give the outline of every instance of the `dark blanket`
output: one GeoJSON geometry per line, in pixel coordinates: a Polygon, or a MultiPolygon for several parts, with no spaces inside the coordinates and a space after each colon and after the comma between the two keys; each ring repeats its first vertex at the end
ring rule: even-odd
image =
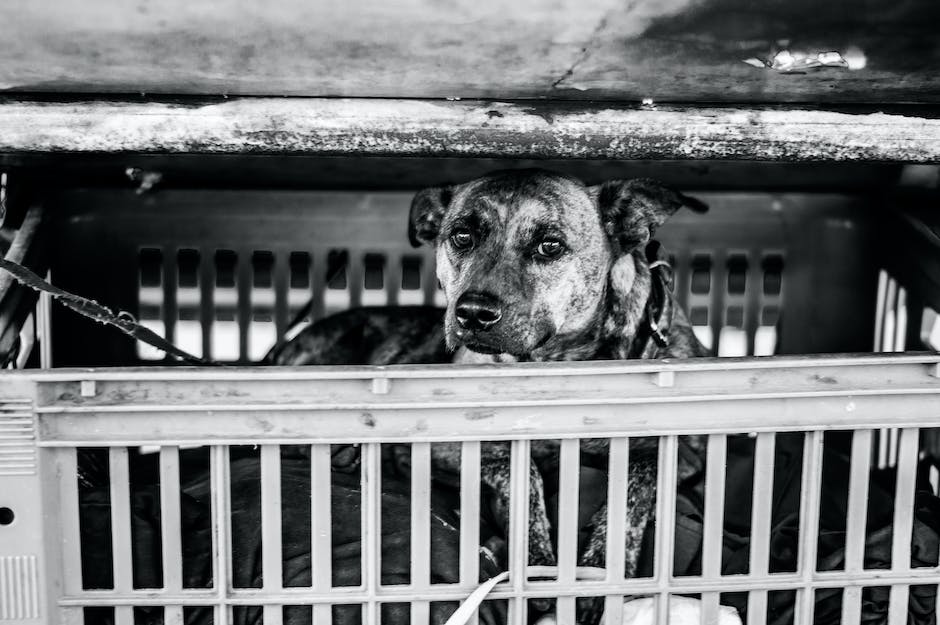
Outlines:
{"type": "MultiPolygon", "coordinates": [[[[795,572],[797,568],[803,440],[803,433],[786,433],[777,435],[772,511],[769,572],[795,572]]],[[[850,433],[833,432],[826,435],[823,457],[822,492],[816,566],[819,571],[840,570],[844,568],[849,466],[850,433]]],[[[749,543],[753,471],[753,440],[740,435],[728,439],[726,493],[722,574],[747,574],[749,566],[749,543]]],[[[704,467],[680,487],[677,499],[676,551],[674,564],[676,575],[700,575],[704,511],[704,467]]],[[[894,470],[871,472],[868,506],[864,567],[874,569],[890,569],[891,552],[895,480],[894,470]]],[[[916,493],[912,536],[911,567],[937,566],[940,529],[940,500],[930,490],[924,475],[920,475],[916,493]]],[[[909,624],[933,625],[937,585],[912,586],[910,591],[909,624]]],[[[862,622],[867,624],[886,623],[890,589],[883,585],[863,590],[862,622]]],[[[841,588],[816,591],[815,625],[837,625],[841,618],[841,588]]],[[[793,622],[795,592],[769,592],[768,601],[768,625],[786,625],[793,622]]],[[[722,603],[734,606],[746,620],[746,593],[722,594],[722,603]]],[[[646,549],[640,575],[651,575],[653,570],[652,549],[646,549]]],[[[696,455],[685,453],[688,461],[697,462],[696,455]]]]}

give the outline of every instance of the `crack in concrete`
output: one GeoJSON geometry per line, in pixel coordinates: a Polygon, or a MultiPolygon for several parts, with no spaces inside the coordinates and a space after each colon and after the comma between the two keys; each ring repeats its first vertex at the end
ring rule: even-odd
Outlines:
{"type": "Polygon", "coordinates": [[[614,10],[607,12],[599,21],[592,32],[587,43],[582,49],[578,56],[564,73],[564,74],[552,83],[551,89],[556,89],[563,82],[571,77],[574,73],[578,66],[585,62],[590,56],[592,52],[592,47],[597,43],[596,41],[601,32],[605,29],[610,18],[614,10]]]}

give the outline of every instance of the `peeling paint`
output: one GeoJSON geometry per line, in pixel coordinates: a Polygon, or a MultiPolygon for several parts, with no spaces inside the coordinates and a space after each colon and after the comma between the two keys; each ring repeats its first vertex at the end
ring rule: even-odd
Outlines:
{"type": "Polygon", "coordinates": [[[92,102],[70,103],[14,101],[0,102],[0,153],[125,153],[453,156],[537,158],[676,159],[818,161],[897,161],[913,163],[940,163],[940,119],[881,113],[857,114],[815,110],[755,108],[658,107],[654,110],[622,105],[527,104],[393,100],[259,98],[218,102],[194,108],[165,103],[92,102]]]}

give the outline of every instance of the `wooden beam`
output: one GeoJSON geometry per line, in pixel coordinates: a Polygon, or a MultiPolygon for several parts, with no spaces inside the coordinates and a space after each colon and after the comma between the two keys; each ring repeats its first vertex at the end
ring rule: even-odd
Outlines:
{"type": "Polygon", "coordinates": [[[940,162],[940,119],[905,114],[836,112],[815,110],[767,108],[704,108],[637,107],[601,104],[369,99],[255,98],[193,103],[104,101],[62,102],[9,100],[0,102],[0,153],[178,153],[443,156],[469,157],[739,160],[940,162]]]}

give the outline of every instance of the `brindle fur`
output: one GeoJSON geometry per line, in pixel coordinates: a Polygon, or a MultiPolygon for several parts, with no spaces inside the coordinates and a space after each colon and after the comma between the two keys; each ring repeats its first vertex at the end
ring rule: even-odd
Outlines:
{"type": "MultiPolygon", "coordinates": [[[[443,314],[438,309],[367,309],[340,314],[310,327],[274,357],[276,364],[386,364],[410,362],[496,362],[688,357],[707,355],[683,311],[666,295],[658,319],[667,321],[665,346],[640,333],[655,279],[644,249],[658,227],[681,206],[704,210],[703,204],[650,180],[612,181],[591,188],[572,178],[540,170],[515,170],[495,173],[463,184],[420,191],[412,202],[408,232],[413,245],[434,244],[437,252],[437,275],[446,295],[447,307],[443,314]],[[499,302],[502,315],[497,324],[485,330],[465,330],[455,321],[455,306],[466,293],[485,293],[499,302]],[[552,260],[537,257],[534,250],[545,237],[562,241],[567,251],[552,260]],[[470,250],[456,249],[450,238],[457,228],[471,231],[475,243],[470,250]],[[331,354],[331,347],[338,344],[343,348],[331,354]]],[[[631,454],[626,544],[626,575],[634,575],[643,533],[652,516],[655,497],[655,453],[631,454]]],[[[540,473],[531,462],[530,471],[529,562],[535,564],[555,565],[540,473]]],[[[508,530],[509,492],[509,444],[491,444],[484,447],[481,479],[496,492],[499,521],[508,530]]],[[[591,519],[595,530],[578,564],[603,566],[606,540],[606,506],[591,519]]],[[[439,467],[459,468],[459,445],[436,445],[433,460],[439,467]]],[[[534,459],[557,453],[557,442],[533,443],[534,459]]],[[[607,441],[582,441],[585,451],[606,454],[607,441]]],[[[599,615],[595,604],[584,618],[594,621],[599,615]]],[[[691,441],[700,449],[702,440],[691,441]]]]}

